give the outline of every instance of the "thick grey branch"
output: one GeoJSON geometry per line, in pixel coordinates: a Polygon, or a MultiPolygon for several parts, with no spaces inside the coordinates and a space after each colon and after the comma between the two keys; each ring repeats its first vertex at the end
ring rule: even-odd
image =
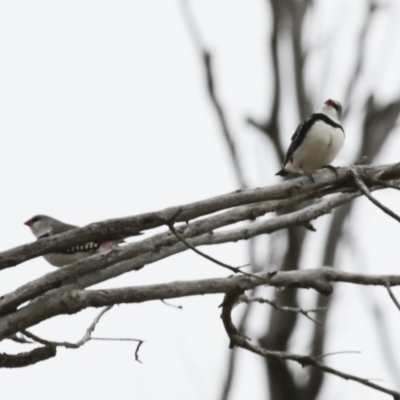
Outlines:
{"type": "MultiPolygon", "coordinates": [[[[37,301],[31,303],[24,307],[4,316],[0,320],[0,339],[8,337],[12,335],[51,317],[62,314],[72,314],[88,307],[101,307],[123,303],[140,303],[153,300],[169,299],[199,295],[222,293],[228,293],[238,290],[242,292],[264,284],[258,278],[241,275],[231,277],[207,279],[203,280],[174,282],[163,284],[104,290],[70,290],[66,291],[61,289],[45,295],[37,301]]],[[[347,282],[361,285],[390,286],[400,285],[400,275],[371,275],[357,274],[334,270],[328,266],[320,269],[278,272],[272,276],[268,273],[262,273],[256,274],[268,285],[278,287],[311,288],[329,295],[332,291],[331,282],[347,282]]]]}
{"type": "MultiPolygon", "coordinates": [[[[17,306],[51,289],[55,289],[61,286],[78,287],[87,287],[133,270],[138,269],[145,265],[178,253],[187,250],[187,246],[168,231],[137,243],[130,244],[122,248],[115,249],[110,252],[90,257],[53,272],[28,284],[5,296],[0,299],[0,313],[11,310],[17,306]]],[[[212,232],[208,231],[213,224],[208,220],[195,222],[196,226],[193,230],[197,233],[208,232],[190,239],[191,246],[211,245],[249,239],[262,234],[271,233],[284,228],[295,225],[302,225],[307,222],[329,212],[333,209],[357,197],[360,193],[342,193],[330,198],[325,199],[301,210],[286,214],[264,221],[257,221],[238,228],[219,232],[212,232]],[[202,222],[207,226],[207,230],[200,229],[202,222]]],[[[190,223],[183,232],[185,238],[190,237],[192,227],[190,223]]],[[[221,223],[216,215],[212,221],[218,227],[221,223]]],[[[238,210],[241,217],[250,215],[238,210]]],[[[221,219],[225,220],[226,215],[221,214],[221,219]]]]}
{"type": "MultiPolygon", "coordinates": [[[[113,237],[125,237],[136,235],[141,231],[147,230],[164,225],[166,220],[177,222],[184,222],[230,208],[264,201],[288,199],[305,193],[317,195],[317,190],[334,184],[339,189],[344,186],[353,187],[353,183],[349,181],[349,168],[339,168],[338,173],[338,178],[330,171],[324,170],[314,174],[316,185],[307,176],[282,182],[280,184],[266,187],[246,190],[241,190],[224,195],[180,206],[167,208],[163,210],[120,219],[114,219],[90,224],[84,227],[11,249],[0,253],[0,269],[11,267],[33,258],[77,244],[81,244],[90,241],[113,237]]],[[[386,171],[390,171],[379,177],[383,179],[400,179],[400,166],[396,164],[382,166],[361,166],[353,167],[361,175],[375,176],[386,171]]]]}
{"type": "Polygon", "coordinates": [[[43,346],[45,347],[40,347],[28,352],[21,353],[13,355],[2,353],[0,353],[0,368],[19,368],[34,364],[38,362],[46,360],[55,356],[56,354],[56,346],[43,346]]]}

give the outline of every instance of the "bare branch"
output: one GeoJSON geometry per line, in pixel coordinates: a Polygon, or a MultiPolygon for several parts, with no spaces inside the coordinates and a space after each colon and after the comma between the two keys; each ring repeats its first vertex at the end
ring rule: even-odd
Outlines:
{"type": "Polygon", "coordinates": [[[392,291],[390,285],[391,287],[390,282],[387,282],[385,285],[386,288],[389,294],[389,295],[394,303],[400,312],[400,304],[392,291]]]}
{"type": "Polygon", "coordinates": [[[370,192],[358,173],[358,172],[351,168],[351,172],[358,187],[367,198],[374,204],[384,212],[390,216],[397,221],[400,222],[400,216],[399,216],[387,207],[385,206],[370,194],[370,192]]]}
{"type": "MultiPolygon", "coordinates": [[[[21,332],[22,334],[38,343],[48,346],[64,347],[67,348],[76,349],[82,346],[87,342],[92,339],[91,336],[92,332],[94,331],[96,326],[104,314],[112,308],[112,305],[106,307],[98,314],[89,327],[81,340],[75,343],[65,342],[60,342],[50,341],[43,339],[36,335],[30,332],[25,330],[21,332]]],[[[112,340],[114,339],[109,339],[112,340]]]]}
{"type": "Polygon", "coordinates": [[[38,343],[42,344],[48,347],[63,347],[71,349],[75,349],[79,348],[91,340],[104,341],[131,341],[138,342],[135,352],[135,360],[140,363],[142,363],[139,358],[139,350],[140,346],[145,342],[141,339],[127,338],[105,338],[93,337],[91,336],[96,326],[99,322],[103,315],[113,307],[112,305],[106,307],[98,314],[89,327],[86,332],[82,339],[75,343],[67,342],[62,342],[50,341],[42,338],[26,330],[22,331],[22,334],[38,343]]]}
{"type": "Polygon", "coordinates": [[[375,184],[380,185],[387,188],[391,188],[396,190],[400,190],[400,187],[398,183],[394,182],[392,182],[388,181],[388,182],[378,179],[374,179],[371,181],[375,184]]]}
{"type": "MultiPolygon", "coordinates": [[[[5,296],[0,301],[0,312],[12,309],[25,302],[32,299],[50,289],[65,290],[77,287],[87,287],[141,267],[169,256],[187,250],[187,246],[168,232],[143,241],[139,243],[130,244],[120,249],[115,249],[111,252],[93,256],[70,265],[46,275],[5,296]],[[59,277],[66,280],[61,285],[59,277]],[[101,267],[111,265],[103,270],[101,267]]],[[[301,225],[324,214],[328,213],[333,209],[357,197],[361,193],[343,193],[323,200],[297,211],[286,214],[264,221],[257,221],[238,228],[220,232],[206,233],[190,239],[190,244],[195,247],[203,245],[212,245],[249,239],[262,234],[271,233],[290,226],[301,225]]]]}
{"type": "Polygon", "coordinates": [[[6,338],[13,341],[17,343],[24,344],[33,344],[34,342],[29,340],[22,335],[18,335],[16,334],[6,338]]]}
{"type": "Polygon", "coordinates": [[[361,351],[357,351],[350,350],[346,351],[340,351],[327,353],[320,356],[313,357],[316,359],[322,359],[326,357],[334,355],[351,354],[361,354],[361,351]]]}
{"type": "Polygon", "coordinates": [[[166,305],[170,307],[179,309],[183,309],[183,306],[179,305],[175,305],[165,301],[164,299],[161,299],[161,302],[166,305]]]}
{"type": "Polygon", "coordinates": [[[43,346],[45,347],[40,347],[28,352],[21,353],[13,355],[2,353],[0,353],[0,368],[19,368],[24,367],[35,364],[38,362],[47,360],[52,357],[56,356],[56,346],[43,346]]]}
{"type": "Polygon", "coordinates": [[[139,358],[139,352],[140,348],[144,342],[144,340],[131,338],[105,338],[95,337],[91,337],[91,340],[104,341],[124,341],[137,342],[137,345],[135,351],[135,361],[136,361],[142,364],[143,363],[139,358]]]}
{"type": "MultiPolygon", "coordinates": [[[[313,174],[316,183],[311,182],[306,176],[282,182],[280,184],[261,188],[242,190],[205,200],[176,207],[171,207],[160,211],[142,214],[135,216],[98,222],[57,235],[9,250],[0,253],[0,270],[14,266],[33,258],[77,244],[113,237],[122,237],[134,235],[141,231],[159,227],[176,215],[174,222],[186,222],[192,219],[230,208],[264,201],[289,199],[299,195],[318,196],[318,190],[333,185],[339,191],[353,187],[348,180],[350,168],[338,168],[338,178],[329,171],[325,170],[313,174]]],[[[380,179],[400,179],[400,164],[379,166],[352,166],[361,176],[376,176],[384,172],[380,179]]]]}
{"type": "MultiPolygon", "coordinates": [[[[187,246],[179,242],[170,232],[154,236],[141,242],[133,243],[106,253],[89,257],[46,275],[22,287],[0,299],[0,313],[13,309],[17,306],[47,291],[61,286],[68,287],[87,287],[133,270],[138,269],[145,265],[186,250],[187,246]]],[[[342,193],[333,198],[327,199],[299,211],[279,216],[270,220],[251,223],[242,227],[223,232],[203,233],[209,232],[210,226],[216,226],[221,225],[219,218],[225,221],[226,213],[212,218],[212,224],[209,220],[197,221],[194,231],[196,235],[204,233],[190,240],[191,245],[196,246],[225,243],[230,241],[245,240],[264,233],[269,233],[293,225],[300,225],[329,212],[334,208],[358,196],[358,193],[342,193]],[[206,226],[207,230],[201,229],[202,223],[206,226]]],[[[243,213],[239,209],[240,219],[249,218],[253,213],[247,211],[243,213]]],[[[233,216],[229,213],[228,220],[232,221],[233,216]]],[[[186,228],[190,234],[191,224],[186,228]]]]}
{"type": "Polygon", "coordinates": [[[173,225],[174,224],[169,223],[168,226],[171,231],[174,235],[190,249],[196,253],[197,254],[212,262],[237,274],[239,273],[244,275],[256,277],[256,278],[261,279],[261,278],[256,275],[243,271],[242,268],[248,266],[246,265],[245,265],[241,267],[234,267],[220,261],[212,257],[197,249],[185,240],[185,239],[182,235],[177,232],[173,225]]]}
{"type": "MultiPolygon", "coordinates": [[[[379,167],[361,166],[339,169],[339,181],[327,170],[316,174],[316,185],[305,178],[300,178],[271,187],[237,192],[191,204],[146,214],[157,215],[157,223],[168,221],[173,229],[99,255],[93,256],[51,273],[0,298],[0,338],[8,338],[56,315],[76,313],[84,308],[110,306],[114,304],[150,301],[212,293],[225,293],[240,289],[244,291],[266,284],[279,287],[312,288],[324,294],[330,294],[332,290],[331,282],[342,281],[364,284],[399,285],[400,277],[347,275],[325,268],[312,271],[290,271],[301,275],[290,275],[289,271],[275,274],[243,274],[227,278],[188,282],[177,282],[168,284],[119,289],[86,291],[81,289],[144,266],[187,249],[194,249],[202,255],[196,247],[251,239],[256,236],[295,226],[304,227],[312,220],[323,215],[361,195],[364,187],[370,192],[382,188],[368,179],[382,173],[379,179],[396,184],[400,176],[399,164],[379,167]],[[306,205],[293,212],[289,207],[304,200],[336,192],[336,194],[306,205]],[[204,217],[176,228],[172,224],[186,216],[195,215],[204,217]],[[354,188],[354,170],[364,186],[354,188]],[[280,210],[280,214],[268,219],[262,218],[266,213],[280,210]],[[229,229],[224,228],[238,222],[244,223],[229,229]],[[209,212],[227,210],[221,213],[208,216],[209,212]],[[201,207],[196,210],[190,207],[201,207]]],[[[80,341],[76,343],[46,341],[29,332],[25,332],[28,337],[48,347],[64,346],[70,348],[78,348],[91,339],[92,332],[105,310],[103,310],[80,341]]],[[[293,313],[302,313],[307,316],[310,311],[295,307],[278,306],[275,302],[275,307],[293,313]]],[[[132,221],[141,219],[143,215],[119,220],[119,229],[124,229],[124,223],[128,220],[128,226],[132,229],[132,221]]],[[[40,242],[39,251],[48,252],[54,243],[59,246],[63,243],[61,238],[58,242],[49,242],[45,251],[40,242]]],[[[35,244],[25,246],[31,249],[25,255],[31,258],[35,244]]],[[[75,232],[90,232],[84,227],[75,232]]],[[[74,236],[64,236],[64,243],[74,236]]],[[[242,272],[238,267],[235,272],[242,272]]]]}
{"type": "Polygon", "coordinates": [[[280,351],[274,351],[268,350],[257,345],[252,344],[234,325],[231,318],[231,312],[238,298],[242,293],[239,288],[237,290],[226,294],[224,300],[222,314],[222,318],[225,329],[231,341],[230,348],[237,346],[248,350],[263,357],[275,359],[281,361],[288,360],[298,362],[302,367],[309,366],[317,368],[325,372],[342,378],[346,380],[351,380],[372,388],[378,391],[392,395],[396,400],[400,399],[400,392],[385,388],[370,381],[370,380],[358,377],[332,368],[324,364],[317,359],[316,358],[304,355],[293,354],[280,351]]]}
{"type": "MultiPolygon", "coordinates": [[[[9,314],[4,315],[0,320],[0,339],[9,337],[14,334],[49,318],[62,314],[72,314],[88,307],[101,307],[123,303],[140,303],[153,300],[169,299],[190,296],[231,292],[239,289],[243,292],[263,284],[260,279],[242,275],[238,275],[225,278],[218,278],[154,285],[103,290],[69,290],[59,289],[43,296],[39,299],[9,314]]],[[[400,275],[370,275],[356,274],[335,270],[329,267],[312,270],[281,271],[272,276],[268,273],[262,273],[256,274],[270,286],[281,287],[312,288],[327,295],[332,292],[331,282],[345,282],[363,285],[369,285],[386,286],[387,282],[392,286],[400,285],[400,275]]]]}
{"type": "Polygon", "coordinates": [[[299,307],[282,306],[277,304],[276,300],[271,300],[259,297],[249,297],[242,294],[239,298],[239,302],[248,304],[251,302],[257,302],[263,304],[269,304],[275,309],[279,311],[296,313],[300,313],[313,322],[320,325],[319,321],[309,315],[309,313],[313,313],[319,311],[325,311],[328,309],[325,307],[321,307],[309,310],[305,310],[299,307]]]}

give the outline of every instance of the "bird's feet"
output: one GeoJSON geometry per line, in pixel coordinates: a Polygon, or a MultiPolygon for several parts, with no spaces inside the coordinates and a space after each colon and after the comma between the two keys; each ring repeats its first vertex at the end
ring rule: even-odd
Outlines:
{"type": "Polygon", "coordinates": [[[331,165],[324,165],[326,166],[322,166],[321,169],[329,169],[333,171],[335,173],[337,180],[339,180],[339,176],[337,168],[331,165]]]}
{"type": "Polygon", "coordinates": [[[304,173],[312,182],[316,187],[316,182],[314,177],[313,174],[314,173],[304,173]]]}

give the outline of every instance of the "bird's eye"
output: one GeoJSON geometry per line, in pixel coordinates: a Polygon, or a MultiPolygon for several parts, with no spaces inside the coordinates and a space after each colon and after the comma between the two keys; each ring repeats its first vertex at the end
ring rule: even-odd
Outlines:
{"type": "Polygon", "coordinates": [[[36,216],[31,219],[31,223],[35,223],[39,221],[40,219],[40,217],[36,216]]]}

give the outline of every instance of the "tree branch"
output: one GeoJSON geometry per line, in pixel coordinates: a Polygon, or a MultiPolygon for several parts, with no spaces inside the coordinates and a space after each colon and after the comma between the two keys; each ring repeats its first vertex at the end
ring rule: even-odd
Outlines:
{"type": "Polygon", "coordinates": [[[278,305],[276,301],[263,298],[259,297],[249,297],[242,294],[238,299],[240,303],[244,303],[248,304],[251,302],[257,302],[261,304],[268,304],[278,311],[293,313],[300,313],[313,322],[319,325],[321,324],[319,321],[309,315],[309,313],[314,313],[320,311],[325,311],[328,309],[325,307],[318,307],[314,309],[305,310],[300,307],[294,307],[278,305]]]}
{"type": "Polygon", "coordinates": [[[400,312],[400,304],[392,291],[390,286],[390,282],[388,281],[385,286],[387,290],[390,297],[397,308],[400,312]]]}
{"type": "MultiPolygon", "coordinates": [[[[114,306],[111,305],[104,308],[95,318],[87,330],[85,334],[82,339],[75,343],[67,342],[62,342],[50,341],[42,338],[24,329],[21,333],[25,336],[33,340],[38,343],[42,344],[50,348],[63,347],[71,349],[75,349],[79,348],[91,340],[106,341],[131,341],[138,342],[135,352],[135,360],[140,363],[139,355],[139,351],[140,347],[144,342],[143,340],[130,338],[98,338],[92,337],[92,334],[103,315],[114,306]]],[[[38,361],[31,360],[33,361],[25,365],[30,365],[38,361]]]]}
{"type": "MultiPolygon", "coordinates": [[[[168,220],[172,218],[174,222],[184,222],[230,208],[264,201],[289,199],[301,194],[315,197],[321,194],[318,189],[334,186],[338,192],[346,188],[353,188],[353,184],[349,180],[350,168],[338,168],[338,178],[330,171],[324,170],[313,174],[316,183],[311,182],[307,176],[282,182],[276,185],[260,188],[237,191],[205,200],[180,206],[167,208],[160,211],[152,212],[126,218],[113,219],[95,223],[31,243],[8,250],[0,253],[0,270],[14,266],[33,258],[85,242],[113,237],[125,237],[135,235],[142,231],[162,226],[168,220]]],[[[361,176],[376,176],[380,174],[380,179],[387,180],[400,179],[400,163],[380,166],[352,166],[361,176]]]]}
{"type": "Polygon", "coordinates": [[[169,223],[168,226],[172,233],[182,242],[190,249],[202,257],[222,267],[227,269],[236,274],[241,274],[249,276],[252,276],[260,279],[258,276],[250,273],[248,273],[242,270],[242,268],[246,267],[248,265],[246,265],[239,267],[234,267],[232,266],[222,262],[206,254],[190,244],[182,235],[177,232],[173,225],[174,224],[169,223]]]}
{"type": "MultiPolygon", "coordinates": [[[[19,305],[49,290],[60,288],[87,287],[133,270],[141,268],[145,265],[186,250],[186,246],[169,232],[156,235],[148,239],[127,245],[121,248],[114,249],[107,253],[96,255],[77,262],[46,275],[0,298],[0,314],[11,310],[19,305]]],[[[291,226],[302,225],[357,197],[360,193],[342,193],[333,197],[322,200],[305,208],[264,221],[257,221],[236,229],[210,233],[212,228],[254,217],[271,208],[266,204],[256,205],[229,211],[188,225],[184,230],[185,238],[195,234],[199,235],[190,240],[191,246],[218,244],[240,240],[246,240],[261,234],[270,233],[291,226]],[[255,213],[251,212],[254,206],[255,213]]],[[[272,208],[276,208],[276,202],[272,208]]]]}
{"type": "Polygon", "coordinates": [[[56,346],[43,346],[35,349],[29,352],[20,353],[15,355],[0,353],[0,368],[16,368],[27,367],[25,366],[36,364],[37,362],[44,361],[55,356],[56,356],[56,346]]]}
{"type": "Polygon", "coordinates": [[[87,342],[92,339],[91,335],[95,329],[96,326],[104,314],[112,308],[112,305],[104,308],[96,317],[92,323],[87,330],[85,334],[82,339],[75,343],[65,342],[60,342],[50,341],[43,339],[36,335],[30,332],[25,330],[20,332],[25,336],[33,340],[38,343],[48,346],[63,347],[72,349],[76,349],[82,346],[87,342]]]}
{"type": "MultiPolygon", "coordinates": [[[[122,248],[115,249],[110,252],[89,257],[46,275],[22,287],[0,299],[0,313],[4,313],[29,300],[51,289],[59,288],[64,290],[76,287],[87,287],[142,267],[142,266],[181,252],[187,250],[187,246],[181,242],[169,232],[163,234],[159,234],[140,242],[127,245],[122,248]]],[[[323,200],[297,211],[282,215],[263,221],[256,221],[235,229],[226,230],[222,232],[208,232],[193,238],[188,241],[192,246],[212,245],[249,239],[262,234],[271,233],[290,226],[302,225],[311,220],[328,213],[333,209],[357,197],[361,193],[343,193],[323,200]]],[[[207,219],[199,222],[195,233],[203,232],[199,227],[203,222],[210,229],[210,223],[207,219]]],[[[214,224],[218,225],[218,215],[213,220],[214,224]]],[[[190,231],[191,225],[189,224],[186,229],[190,231]]],[[[225,215],[221,214],[220,218],[224,219],[225,215]]]]}
{"type": "Polygon", "coordinates": [[[390,216],[398,222],[400,222],[400,216],[399,216],[387,207],[385,206],[375,198],[373,197],[365,184],[358,173],[358,172],[351,168],[351,172],[358,187],[367,198],[374,204],[384,212],[388,215],[390,216]]]}
{"type": "Polygon", "coordinates": [[[275,359],[279,361],[283,361],[288,360],[298,362],[302,367],[309,366],[317,368],[325,372],[342,378],[346,380],[351,380],[372,388],[378,391],[392,395],[395,400],[400,400],[400,392],[385,388],[370,381],[332,368],[320,362],[317,358],[304,355],[293,354],[280,351],[274,351],[268,350],[257,345],[252,344],[241,332],[237,330],[232,321],[231,317],[231,313],[234,306],[242,292],[238,289],[228,293],[225,296],[223,304],[222,317],[225,329],[231,341],[230,348],[236,346],[241,347],[261,356],[267,358],[275,359]]]}
{"type": "Polygon", "coordinates": [[[124,303],[140,303],[148,301],[220,293],[228,293],[236,290],[245,291],[263,285],[261,278],[268,285],[276,287],[301,288],[310,288],[328,295],[332,292],[331,282],[345,282],[362,285],[372,285],[385,287],[388,282],[390,286],[400,286],[400,275],[372,275],[356,274],[335,270],[329,267],[310,270],[280,271],[272,276],[268,273],[260,273],[256,274],[260,278],[238,275],[225,278],[217,278],[201,280],[174,282],[162,284],[103,290],[67,290],[59,289],[45,295],[39,299],[15,311],[0,318],[0,340],[11,336],[49,318],[62,314],[74,314],[88,307],[102,307],[124,303]]]}

